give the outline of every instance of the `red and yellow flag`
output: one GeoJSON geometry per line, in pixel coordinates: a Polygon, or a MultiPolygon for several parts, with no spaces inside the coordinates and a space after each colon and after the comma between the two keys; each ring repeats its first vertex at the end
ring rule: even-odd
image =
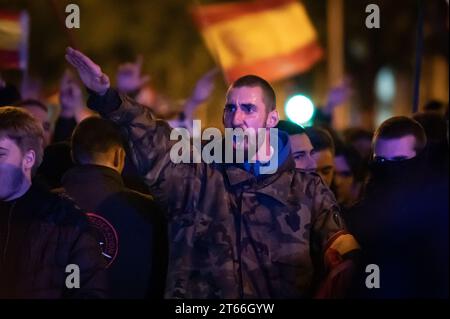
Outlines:
{"type": "Polygon", "coordinates": [[[0,11],[0,69],[20,69],[25,70],[27,67],[27,52],[28,30],[29,20],[26,12],[0,11]]]}
{"type": "Polygon", "coordinates": [[[289,77],[307,70],[322,57],[323,52],[317,41],[317,34],[311,22],[303,5],[295,0],[258,0],[249,2],[223,3],[197,6],[193,8],[192,13],[195,21],[201,32],[206,45],[216,61],[222,68],[228,81],[232,81],[243,75],[252,74],[258,75],[270,81],[274,81],[289,77]]]}

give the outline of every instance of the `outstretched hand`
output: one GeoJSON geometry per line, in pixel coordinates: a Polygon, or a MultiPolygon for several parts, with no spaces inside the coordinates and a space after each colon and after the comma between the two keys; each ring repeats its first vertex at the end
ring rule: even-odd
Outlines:
{"type": "Polygon", "coordinates": [[[193,92],[191,96],[186,103],[184,108],[184,112],[186,116],[192,115],[194,111],[199,105],[207,100],[210,96],[215,86],[214,81],[216,76],[219,72],[219,69],[215,67],[215,68],[211,69],[202,76],[197,82],[193,92]]]}
{"type": "Polygon", "coordinates": [[[193,96],[197,102],[203,102],[207,99],[208,99],[212,92],[214,88],[214,80],[216,76],[219,72],[219,68],[213,68],[207,72],[197,81],[193,96]]]}
{"type": "Polygon", "coordinates": [[[340,105],[344,104],[350,97],[353,93],[351,86],[350,80],[349,78],[345,78],[340,84],[336,86],[331,88],[328,93],[326,105],[325,106],[327,111],[331,113],[333,109],[340,105]]]}
{"type": "Polygon", "coordinates": [[[88,57],[81,52],[70,47],[69,46],[66,50],[65,58],[77,71],[82,81],[87,88],[95,92],[100,95],[104,95],[110,86],[110,81],[107,75],[101,71],[101,67],[94,62],[88,57]]]}

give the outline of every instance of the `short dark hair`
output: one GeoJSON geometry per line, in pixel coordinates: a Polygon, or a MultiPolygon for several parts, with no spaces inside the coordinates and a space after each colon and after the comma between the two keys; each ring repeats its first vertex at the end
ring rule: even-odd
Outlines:
{"type": "Polygon", "coordinates": [[[326,130],[321,128],[315,127],[308,127],[306,128],[305,129],[306,133],[308,136],[315,151],[322,151],[328,149],[330,149],[333,155],[335,152],[335,147],[333,139],[330,133],[326,130]]]}
{"type": "Polygon", "coordinates": [[[43,142],[44,144],[43,130],[40,124],[26,111],[16,107],[5,106],[0,108],[0,138],[8,138],[14,141],[24,155],[29,150],[35,151],[35,162],[31,173],[34,174],[42,161],[43,155],[43,142]]]}
{"type": "Polygon", "coordinates": [[[415,136],[416,141],[414,149],[417,153],[421,152],[425,147],[427,143],[427,140],[425,132],[422,126],[416,121],[408,117],[404,116],[397,116],[388,119],[382,123],[376,131],[374,135],[373,142],[377,139],[381,138],[384,139],[389,139],[400,138],[409,135],[415,136]]]}
{"type": "Polygon", "coordinates": [[[445,107],[444,103],[440,101],[436,100],[431,100],[426,103],[425,104],[423,108],[424,111],[440,111],[444,109],[445,107]]]}
{"type": "Polygon", "coordinates": [[[247,86],[248,87],[260,87],[263,92],[263,99],[266,106],[266,110],[269,112],[276,109],[276,96],[273,88],[267,81],[260,77],[255,75],[246,75],[239,78],[231,84],[229,90],[233,88],[238,88],[247,86]]]}
{"type": "Polygon", "coordinates": [[[78,124],[72,135],[71,143],[73,160],[77,163],[83,163],[92,161],[99,154],[106,153],[113,147],[117,146],[124,147],[124,141],[118,126],[114,123],[108,120],[93,116],[87,118],[78,124]]]}
{"type": "Polygon", "coordinates": [[[24,99],[26,100],[22,100],[15,104],[18,107],[20,107],[35,106],[43,110],[48,113],[48,108],[45,104],[38,100],[34,99],[24,99]]]}
{"type": "Polygon", "coordinates": [[[279,120],[279,121],[276,127],[274,127],[285,132],[289,135],[306,134],[306,133],[305,129],[301,126],[293,122],[285,120],[279,120]]]}
{"type": "Polygon", "coordinates": [[[344,130],[342,135],[346,143],[353,143],[361,139],[365,139],[371,141],[373,138],[373,133],[362,128],[356,127],[352,127],[344,130]]]}

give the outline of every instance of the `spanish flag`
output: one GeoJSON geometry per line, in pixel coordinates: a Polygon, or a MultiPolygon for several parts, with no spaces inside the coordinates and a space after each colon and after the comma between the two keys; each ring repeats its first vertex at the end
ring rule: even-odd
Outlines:
{"type": "Polygon", "coordinates": [[[258,75],[269,81],[274,81],[289,77],[307,70],[322,57],[323,52],[317,41],[317,34],[311,22],[303,5],[295,0],[256,0],[249,2],[223,3],[195,6],[192,10],[194,21],[200,30],[207,47],[218,65],[222,67],[227,81],[231,82],[243,75],[250,74],[258,75]]]}
{"type": "Polygon", "coordinates": [[[29,27],[29,21],[27,13],[24,11],[20,12],[6,11],[0,11],[0,69],[19,69],[23,70],[27,69],[27,46],[29,27]]]}

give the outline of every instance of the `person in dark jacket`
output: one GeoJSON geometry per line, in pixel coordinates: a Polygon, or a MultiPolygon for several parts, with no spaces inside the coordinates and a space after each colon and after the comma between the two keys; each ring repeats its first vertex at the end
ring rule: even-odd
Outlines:
{"type": "Polygon", "coordinates": [[[426,154],[432,166],[437,172],[448,175],[448,161],[449,157],[448,132],[448,125],[445,117],[437,112],[429,111],[427,112],[421,112],[413,115],[413,119],[417,121],[424,129],[427,139],[426,154]]]}
{"type": "Polygon", "coordinates": [[[112,122],[96,117],[84,119],[76,128],[72,137],[72,152],[73,160],[78,165],[71,169],[63,176],[62,183],[64,190],[86,212],[103,251],[103,255],[108,265],[108,275],[111,298],[135,298],[162,297],[165,276],[167,249],[167,235],[164,231],[163,216],[151,197],[126,188],[120,175],[124,166],[125,152],[122,138],[118,129],[112,122]]]}
{"type": "Polygon", "coordinates": [[[382,123],[375,133],[373,142],[374,148],[370,179],[367,184],[361,201],[348,212],[348,226],[360,242],[362,249],[362,275],[355,284],[355,297],[368,298],[448,298],[449,261],[448,214],[448,175],[436,173],[430,164],[425,152],[427,141],[424,130],[419,123],[412,119],[403,116],[391,118],[382,123]],[[366,279],[370,274],[363,271],[369,265],[376,265],[379,278],[368,285],[366,279]]]}
{"type": "Polygon", "coordinates": [[[60,195],[50,193],[32,184],[31,178],[42,160],[43,146],[43,132],[39,123],[27,112],[15,107],[2,107],[0,111],[0,277],[0,298],[40,299],[73,298],[97,298],[106,296],[105,263],[101,256],[100,248],[89,230],[87,218],[71,200],[60,195]]]}

